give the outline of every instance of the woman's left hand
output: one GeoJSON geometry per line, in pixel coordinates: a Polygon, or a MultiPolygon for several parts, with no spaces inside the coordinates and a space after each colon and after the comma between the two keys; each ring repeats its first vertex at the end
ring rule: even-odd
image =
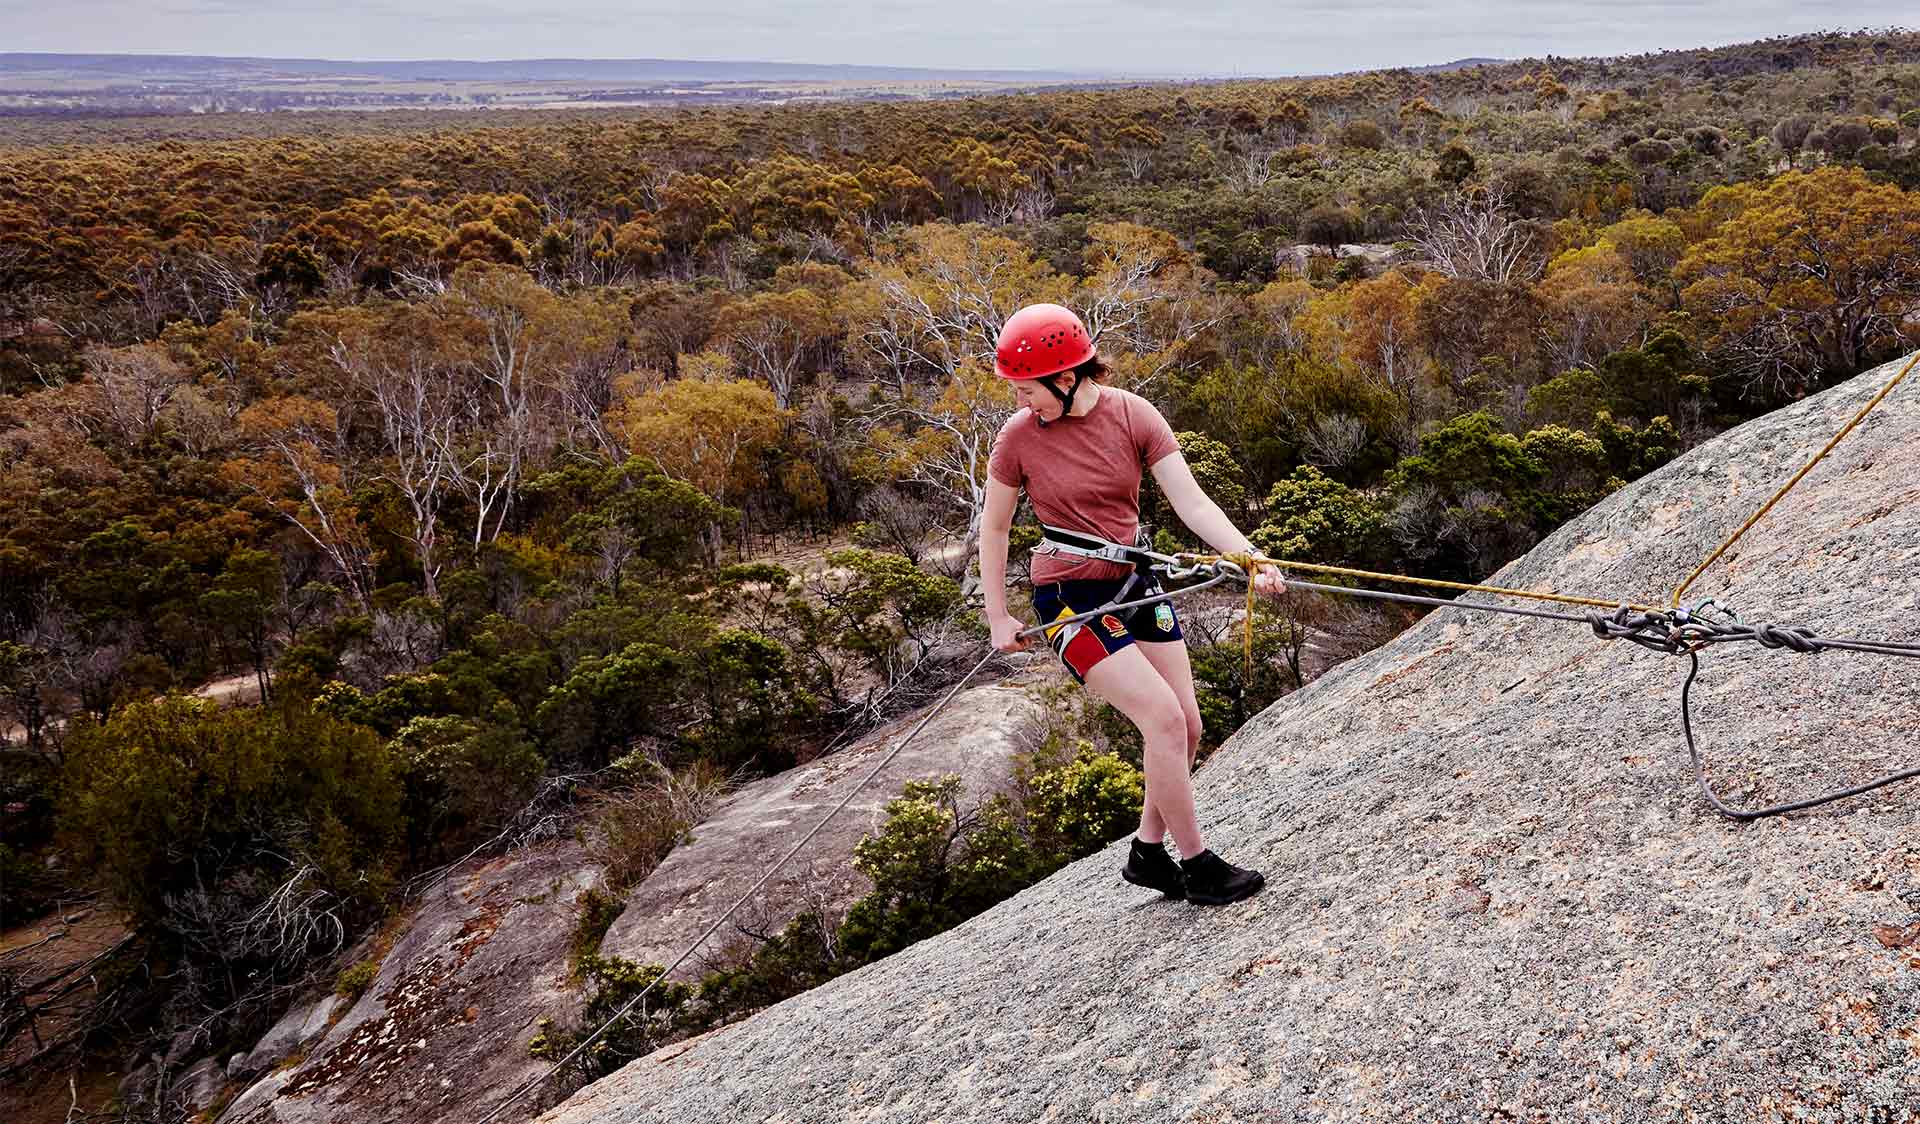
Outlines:
{"type": "Polygon", "coordinates": [[[1286,574],[1277,564],[1262,562],[1257,565],[1253,584],[1256,592],[1264,594],[1277,594],[1285,591],[1286,574]]]}

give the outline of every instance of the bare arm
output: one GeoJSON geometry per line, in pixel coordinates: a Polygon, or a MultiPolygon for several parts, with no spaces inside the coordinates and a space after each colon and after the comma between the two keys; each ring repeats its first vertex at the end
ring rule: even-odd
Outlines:
{"type": "MultiPolygon", "coordinates": [[[[1174,452],[1155,462],[1149,470],[1185,526],[1220,554],[1237,553],[1258,553],[1247,538],[1200,486],[1180,453],[1174,452]]],[[[1276,592],[1281,589],[1284,576],[1276,566],[1261,566],[1255,587],[1264,592],[1276,592]]]]}
{"type": "Polygon", "coordinates": [[[1002,650],[1020,650],[1030,645],[1032,639],[1014,640],[1022,624],[1008,613],[1006,602],[1006,571],[1010,527],[1018,501],[1018,490],[990,478],[986,487],[986,498],[980,534],[980,563],[985,615],[996,647],[1002,650]]]}

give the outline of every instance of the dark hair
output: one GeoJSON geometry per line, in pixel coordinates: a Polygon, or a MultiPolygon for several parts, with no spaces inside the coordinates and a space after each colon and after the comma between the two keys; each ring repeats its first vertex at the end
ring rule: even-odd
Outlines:
{"type": "Polygon", "coordinates": [[[1111,373],[1111,369],[1101,356],[1097,353],[1077,366],[1059,374],[1075,374],[1087,380],[1099,382],[1104,381],[1111,373]]]}

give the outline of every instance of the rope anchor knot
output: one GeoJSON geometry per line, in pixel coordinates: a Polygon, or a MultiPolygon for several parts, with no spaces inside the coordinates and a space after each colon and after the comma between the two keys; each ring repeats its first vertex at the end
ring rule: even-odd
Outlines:
{"type": "Polygon", "coordinates": [[[1753,628],[1753,637],[1761,646],[1769,648],[1789,648],[1796,652],[1809,654],[1816,653],[1822,649],[1819,639],[1810,629],[1803,626],[1778,627],[1761,623],[1753,628]]]}

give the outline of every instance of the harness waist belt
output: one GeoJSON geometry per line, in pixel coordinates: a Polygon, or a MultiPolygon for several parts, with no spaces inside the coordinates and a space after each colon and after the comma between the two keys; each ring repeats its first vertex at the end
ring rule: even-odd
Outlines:
{"type": "Polygon", "coordinates": [[[1138,569],[1151,562],[1150,556],[1140,548],[1108,541],[1095,536],[1042,524],[1042,544],[1034,549],[1039,553],[1058,553],[1134,566],[1138,569]]]}

